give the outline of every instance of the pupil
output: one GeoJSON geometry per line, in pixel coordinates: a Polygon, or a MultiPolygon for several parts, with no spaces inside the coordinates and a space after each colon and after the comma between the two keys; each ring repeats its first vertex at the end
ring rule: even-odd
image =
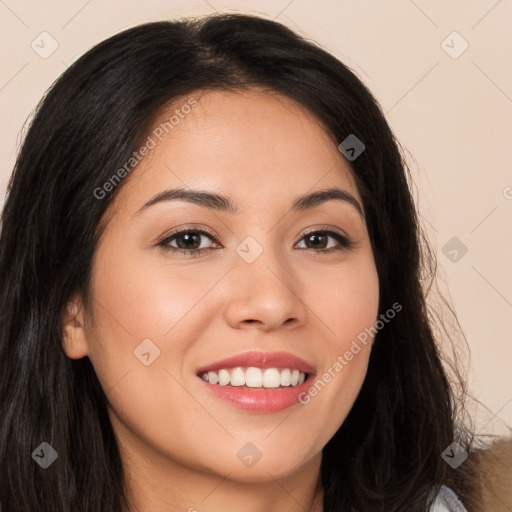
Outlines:
{"type": "Polygon", "coordinates": [[[192,234],[188,233],[190,234],[184,234],[179,237],[177,241],[178,241],[178,246],[181,248],[197,248],[195,247],[191,247],[197,245],[198,239],[199,238],[197,234],[192,234]],[[185,242],[180,244],[180,240],[184,240],[185,242]]]}
{"type": "Polygon", "coordinates": [[[312,245],[316,247],[317,246],[320,244],[321,246],[321,240],[319,239],[325,239],[325,235],[324,235],[313,234],[308,237],[310,242],[312,242],[312,245]]]}

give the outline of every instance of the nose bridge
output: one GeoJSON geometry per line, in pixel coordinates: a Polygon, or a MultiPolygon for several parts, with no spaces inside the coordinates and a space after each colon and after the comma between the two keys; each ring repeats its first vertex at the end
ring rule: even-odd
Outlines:
{"type": "Polygon", "coordinates": [[[305,311],[299,296],[298,283],[291,270],[280,251],[267,242],[273,237],[267,236],[265,246],[252,237],[247,237],[236,248],[236,254],[229,293],[229,302],[226,311],[228,321],[234,328],[242,323],[256,323],[269,329],[280,325],[293,319],[295,323],[304,321],[305,311]]]}
{"type": "Polygon", "coordinates": [[[291,267],[285,260],[286,256],[282,253],[274,242],[271,234],[267,233],[264,235],[260,235],[257,240],[252,236],[248,236],[238,244],[235,250],[238,257],[235,261],[235,272],[243,276],[242,279],[251,281],[252,286],[270,284],[275,283],[275,288],[278,294],[281,287],[286,288],[287,293],[291,293],[290,287],[293,290],[293,279],[291,267]]]}

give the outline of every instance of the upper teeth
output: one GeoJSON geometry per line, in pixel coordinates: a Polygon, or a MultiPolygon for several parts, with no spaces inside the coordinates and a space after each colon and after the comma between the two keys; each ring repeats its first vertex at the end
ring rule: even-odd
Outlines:
{"type": "Polygon", "coordinates": [[[305,379],[305,373],[301,372],[297,369],[292,369],[286,368],[280,371],[276,368],[261,369],[256,367],[249,367],[246,369],[239,367],[229,369],[221,369],[218,371],[211,371],[201,374],[202,379],[211,383],[223,386],[229,385],[234,386],[245,386],[256,388],[276,388],[280,386],[294,386],[302,384],[305,379]]]}

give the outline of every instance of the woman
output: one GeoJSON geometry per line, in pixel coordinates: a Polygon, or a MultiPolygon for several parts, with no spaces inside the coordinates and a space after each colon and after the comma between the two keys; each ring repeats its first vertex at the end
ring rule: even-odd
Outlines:
{"type": "Polygon", "coordinates": [[[354,74],[334,57],[277,23],[250,16],[220,15],[202,19],[144,24],[110,38],[90,50],[61,76],[41,103],[19,154],[4,210],[0,250],[0,356],[2,504],[6,511],[108,511],[231,510],[390,511],[459,510],[471,509],[472,476],[469,437],[456,415],[460,407],[443,367],[426,308],[421,281],[432,262],[425,248],[399,148],[374,98],[354,74]]]}

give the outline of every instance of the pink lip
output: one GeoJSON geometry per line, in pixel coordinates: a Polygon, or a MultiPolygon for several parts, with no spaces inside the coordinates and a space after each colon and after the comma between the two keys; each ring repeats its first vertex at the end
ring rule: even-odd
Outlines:
{"type": "Polygon", "coordinates": [[[292,354],[284,352],[276,352],[268,353],[251,351],[253,352],[247,352],[200,367],[197,371],[198,375],[209,371],[217,371],[223,368],[247,367],[270,368],[286,368],[297,369],[307,374],[312,374],[316,373],[315,368],[304,360],[292,354]]]}
{"type": "Polygon", "coordinates": [[[306,393],[312,382],[312,377],[308,377],[302,385],[271,389],[260,388],[256,389],[241,387],[214,385],[201,379],[200,380],[214,396],[224,400],[233,405],[239,408],[255,412],[267,413],[278,412],[299,403],[299,394],[306,393]]]}
{"type": "Polygon", "coordinates": [[[266,353],[258,352],[247,352],[236,356],[218,361],[202,367],[197,370],[198,378],[203,373],[214,371],[224,368],[246,367],[271,368],[286,368],[297,369],[307,374],[307,378],[301,385],[270,389],[261,388],[255,389],[244,387],[214,385],[200,378],[201,382],[215,396],[241,409],[264,413],[278,412],[299,403],[299,395],[304,392],[310,387],[316,371],[313,366],[297,356],[283,352],[266,353]]]}

